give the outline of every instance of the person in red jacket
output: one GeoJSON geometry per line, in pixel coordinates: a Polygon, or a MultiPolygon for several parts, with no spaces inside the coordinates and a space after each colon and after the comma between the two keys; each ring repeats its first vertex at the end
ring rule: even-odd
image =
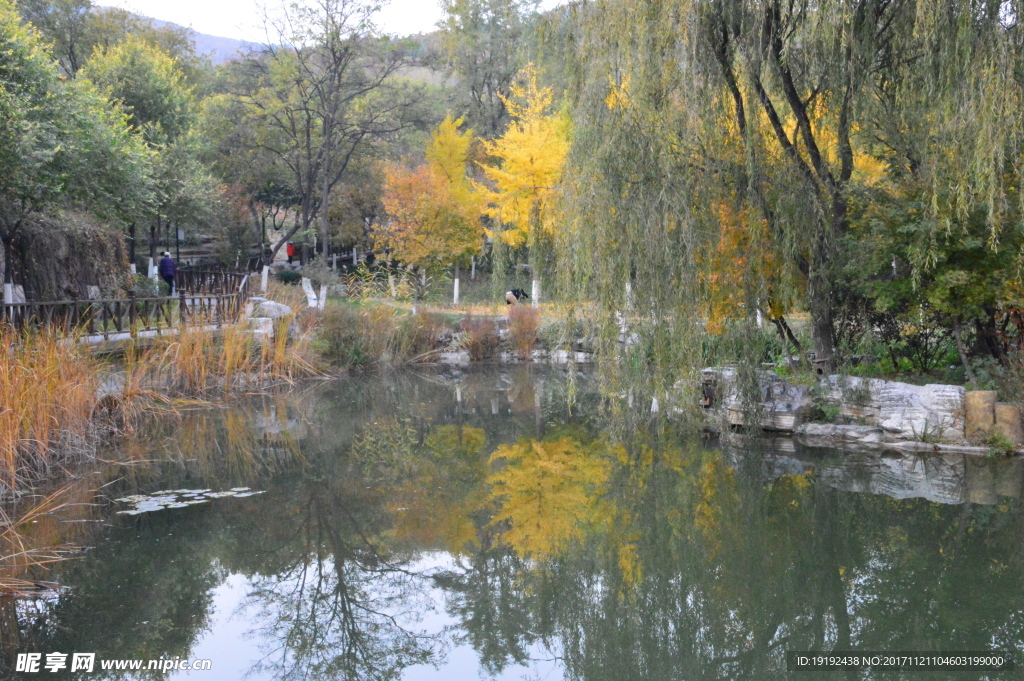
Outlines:
{"type": "Polygon", "coordinates": [[[294,256],[296,255],[296,249],[293,243],[289,242],[286,247],[287,261],[290,264],[292,264],[294,256]]]}

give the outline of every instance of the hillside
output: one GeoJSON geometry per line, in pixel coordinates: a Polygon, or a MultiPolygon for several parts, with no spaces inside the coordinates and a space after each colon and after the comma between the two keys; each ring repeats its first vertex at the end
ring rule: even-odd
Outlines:
{"type": "MultiPolygon", "coordinates": [[[[202,33],[192,30],[192,34],[197,54],[208,56],[214,65],[220,64],[229,61],[246,50],[258,46],[256,43],[225,37],[202,33]]],[[[156,27],[169,26],[180,26],[171,22],[162,21],[157,19],[150,19],[156,27]]]]}

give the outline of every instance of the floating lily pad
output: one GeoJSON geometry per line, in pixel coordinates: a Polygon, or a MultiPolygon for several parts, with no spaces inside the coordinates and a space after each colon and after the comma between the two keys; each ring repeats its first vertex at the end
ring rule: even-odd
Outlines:
{"type": "Polygon", "coordinates": [[[247,487],[238,487],[233,489],[215,492],[210,489],[194,489],[164,490],[147,495],[130,495],[116,500],[119,502],[132,504],[134,508],[118,511],[117,514],[134,515],[168,509],[184,508],[191,505],[203,504],[218,498],[235,497],[246,497],[264,493],[264,491],[254,491],[247,487]]]}

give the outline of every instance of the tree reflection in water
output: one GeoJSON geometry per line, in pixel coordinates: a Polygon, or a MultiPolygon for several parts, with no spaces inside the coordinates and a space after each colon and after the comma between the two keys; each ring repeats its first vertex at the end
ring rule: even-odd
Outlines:
{"type": "Polygon", "coordinates": [[[457,393],[450,378],[400,375],[327,385],[306,402],[263,404],[246,418],[259,437],[246,439],[240,422],[205,413],[188,440],[196,448],[200,479],[265,488],[268,494],[131,519],[121,516],[88,556],[58,576],[69,589],[33,619],[0,611],[5,634],[12,618],[33,635],[33,650],[94,650],[106,657],[188,656],[210,626],[211,593],[229,575],[245,575],[249,587],[241,613],[264,648],[254,676],[279,679],[397,679],[417,664],[442,664],[451,645],[471,645],[484,673],[499,674],[539,657],[558,660],[565,678],[585,680],[786,678],[784,652],[799,649],[953,650],[1024,649],[1024,599],[1020,462],[805,450],[786,442],[729,438],[709,443],[635,414],[619,421],[586,418],[598,412],[582,391],[571,418],[562,406],[559,378],[526,371],[462,376],[457,393]],[[449,555],[444,572],[425,570],[423,556],[449,555]],[[436,627],[429,610],[442,606],[456,624],[436,627]],[[283,440],[295,446],[290,461],[281,456],[283,440]],[[228,474],[212,470],[226,459],[228,474]]]}
{"type": "Polygon", "coordinates": [[[295,538],[296,548],[293,561],[269,575],[253,579],[243,612],[252,615],[256,631],[269,648],[255,669],[270,673],[274,679],[396,679],[408,665],[432,662],[443,637],[441,633],[420,634],[410,627],[433,604],[426,590],[430,583],[425,575],[407,570],[388,555],[343,495],[334,495],[310,486],[295,538]]]}

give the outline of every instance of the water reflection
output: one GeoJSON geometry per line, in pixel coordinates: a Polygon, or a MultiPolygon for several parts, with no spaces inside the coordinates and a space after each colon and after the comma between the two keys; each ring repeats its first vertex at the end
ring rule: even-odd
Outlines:
{"type": "MultiPolygon", "coordinates": [[[[9,652],[96,652],[99,658],[193,657],[198,650],[225,651],[219,661],[240,657],[239,668],[222,667],[217,678],[298,679],[452,679],[454,659],[472,662],[460,675],[586,679],[786,679],[784,656],[789,649],[1022,649],[1022,466],[1018,460],[805,450],[788,443],[730,437],[711,443],[672,431],[672,425],[633,417],[628,436],[609,428],[603,403],[581,378],[570,414],[562,374],[522,366],[516,370],[383,375],[325,384],[288,396],[254,399],[236,409],[197,411],[153,427],[139,461],[161,450],[173,463],[133,468],[108,494],[182,487],[254,487],[267,493],[132,517],[113,516],[93,535],[94,550],[55,574],[66,589],[47,599],[10,601],[0,621],[9,652]],[[239,594],[232,628],[213,600],[229,586],[239,594]]],[[[109,674],[95,678],[158,678],[158,673],[109,674]]]]}

